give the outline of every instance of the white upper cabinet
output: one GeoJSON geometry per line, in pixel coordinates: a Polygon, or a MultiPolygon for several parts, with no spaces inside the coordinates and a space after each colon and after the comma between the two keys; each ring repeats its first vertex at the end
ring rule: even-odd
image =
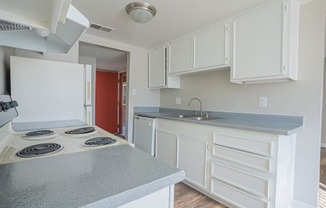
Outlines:
{"type": "Polygon", "coordinates": [[[228,66],[229,62],[228,37],[228,24],[220,24],[197,32],[194,36],[194,70],[200,70],[211,69],[228,66]]]}
{"type": "Polygon", "coordinates": [[[148,80],[148,84],[149,88],[158,88],[156,89],[165,88],[180,88],[180,79],[179,77],[171,76],[167,74],[168,60],[168,49],[166,45],[164,45],[151,49],[149,52],[149,61],[148,80]]]}
{"type": "Polygon", "coordinates": [[[192,36],[188,36],[181,39],[179,39],[170,43],[170,71],[168,71],[172,74],[178,74],[191,71],[193,67],[192,61],[193,59],[193,38],[192,36]]]}
{"type": "Polygon", "coordinates": [[[226,24],[219,24],[201,30],[186,36],[180,39],[170,42],[170,73],[179,75],[183,74],[187,74],[200,71],[215,69],[221,68],[229,66],[229,62],[228,25],[226,24]]]}
{"type": "Polygon", "coordinates": [[[238,83],[247,83],[270,82],[286,80],[297,80],[297,57],[298,35],[298,14],[299,8],[295,0],[285,0],[267,5],[248,12],[235,18],[233,24],[233,61],[231,69],[231,82],[238,83]]]}

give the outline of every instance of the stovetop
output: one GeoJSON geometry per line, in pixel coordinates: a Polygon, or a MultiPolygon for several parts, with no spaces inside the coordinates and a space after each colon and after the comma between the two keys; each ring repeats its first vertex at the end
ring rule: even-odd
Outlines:
{"type": "Polygon", "coordinates": [[[10,131],[10,134],[0,141],[0,164],[15,162],[39,158],[71,153],[91,150],[99,148],[106,148],[108,147],[127,143],[126,141],[96,126],[82,126],[80,127],[73,127],[53,129],[45,129],[36,131],[30,131],[18,132],[10,131]],[[68,134],[65,132],[73,132],[78,134],[68,134]],[[43,133],[49,133],[49,135],[40,135],[43,133]],[[48,155],[45,151],[49,151],[48,155]],[[33,136],[26,136],[31,134],[33,136]],[[83,133],[79,130],[82,129],[83,133]]]}

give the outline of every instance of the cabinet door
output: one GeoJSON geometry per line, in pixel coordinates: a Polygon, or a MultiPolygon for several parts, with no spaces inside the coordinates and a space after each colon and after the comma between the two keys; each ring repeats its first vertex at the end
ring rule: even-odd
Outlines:
{"type": "Polygon", "coordinates": [[[171,74],[175,74],[184,72],[191,71],[193,66],[192,67],[193,39],[191,36],[170,43],[170,72],[171,74]]]}
{"type": "Polygon", "coordinates": [[[186,179],[195,184],[205,189],[206,187],[206,157],[207,143],[202,141],[198,141],[193,139],[180,136],[179,138],[178,136],[179,148],[178,163],[178,167],[184,170],[186,175],[185,174],[186,179]]]}
{"type": "Polygon", "coordinates": [[[166,46],[162,46],[157,48],[150,50],[149,55],[149,78],[148,82],[149,88],[165,87],[166,83],[166,46]]]}
{"type": "Polygon", "coordinates": [[[214,68],[228,64],[228,48],[227,41],[228,25],[221,25],[215,26],[211,28],[203,30],[197,33],[194,38],[194,69],[205,69],[214,68]]]}
{"type": "Polygon", "coordinates": [[[283,63],[284,56],[283,52],[284,42],[284,38],[283,17],[285,9],[283,4],[278,3],[278,4],[262,8],[243,15],[237,18],[233,23],[234,33],[234,38],[232,80],[247,80],[254,79],[258,80],[270,77],[283,75],[285,73],[283,63]]]}
{"type": "Polygon", "coordinates": [[[162,161],[163,161],[175,167],[176,167],[177,163],[177,140],[176,135],[162,131],[158,130],[156,132],[156,157],[162,161]]]}

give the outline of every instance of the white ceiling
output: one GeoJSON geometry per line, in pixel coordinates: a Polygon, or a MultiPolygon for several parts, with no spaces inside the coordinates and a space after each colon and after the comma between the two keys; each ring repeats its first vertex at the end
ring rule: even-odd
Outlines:
{"type": "Polygon", "coordinates": [[[147,2],[155,6],[157,10],[157,13],[153,20],[148,23],[144,24],[133,22],[128,16],[125,10],[125,6],[134,0],[72,0],[72,4],[85,16],[92,22],[107,26],[115,29],[110,33],[90,29],[86,32],[88,33],[118,41],[145,48],[150,48],[201,28],[212,24],[220,20],[261,4],[271,0],[182,0],[147,0],[147,2]]]}
{"type": "MultiPolygon", "coordinates": [[[[129,44],[145,48],[150,48],[171,40],[201,28],[215,23],[227,17],[229,17],[270,0],[175,0],[148,0],[147,2],[155,6],[157,10],[157,13],[153,20],[145,24],[136,23],[129,18],[125,10],[125,6],[134,0],[72,0],[72,4],[91,22],[106,26],[115,29],[109,33],[88,28],[87,33],[129,44]]],[[[96,46],[81,44],[80,49],[80,55],[97,58],[97,68],[114,71],[118,71],[122,69],[126,69],[127,60],[126,53],[119,51],[104,48],[96,46]]]]}
{"type": "Polygon", "coordinates": [[[103,47],[86,43],[80,42],[79,49],[79,55],[83,56],[96,58],[96,68],[101,70],[112,71],[121,71],[126,70],[127,66],[127,52],[117,50],[103,47]]]}

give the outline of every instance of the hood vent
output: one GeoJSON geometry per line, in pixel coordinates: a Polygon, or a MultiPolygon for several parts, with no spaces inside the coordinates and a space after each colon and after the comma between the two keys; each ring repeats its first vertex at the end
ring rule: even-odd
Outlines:
{"type": "Polygon", "coordinates": [[[110,32],[115,28],[112,28],[101,25],[95,23],[91,23],[90,26],[90,28],[97,29],[95,30],[100,30],[106,32],[110,32]]]}
{"type": "Polygon", "coordinates": [[[28,31],[32,30],[32,28],[28,26],[22,24],[18,24],[5,21],[1,21],[0,19],[0,31],[28,31]]]}
{"type": "MultiPolygon", "coordinates": [[[[40,52],[67,53],[78,40],[81,35],[89,28],[89,20],[81,14],[71,3],[64,4],[65,0],[49,0],[48,7],[47,9],[52,11],[47,18],[42,18],[42,16],[38,16],[37,10],[31,7],[29,13],[33,13],[36,17],[32,18],[26,17],[24,13],[21,12],[21,8],[17,7],[15,12],[13,5],[9,7],[4,6],[0,7],[0,45],[5,46],[40,52]],[[62,2],[62,4],[54,4],[54,2],[62,2]]],[[[6,4],[10,4],[9,0],[6,4]]]]}

